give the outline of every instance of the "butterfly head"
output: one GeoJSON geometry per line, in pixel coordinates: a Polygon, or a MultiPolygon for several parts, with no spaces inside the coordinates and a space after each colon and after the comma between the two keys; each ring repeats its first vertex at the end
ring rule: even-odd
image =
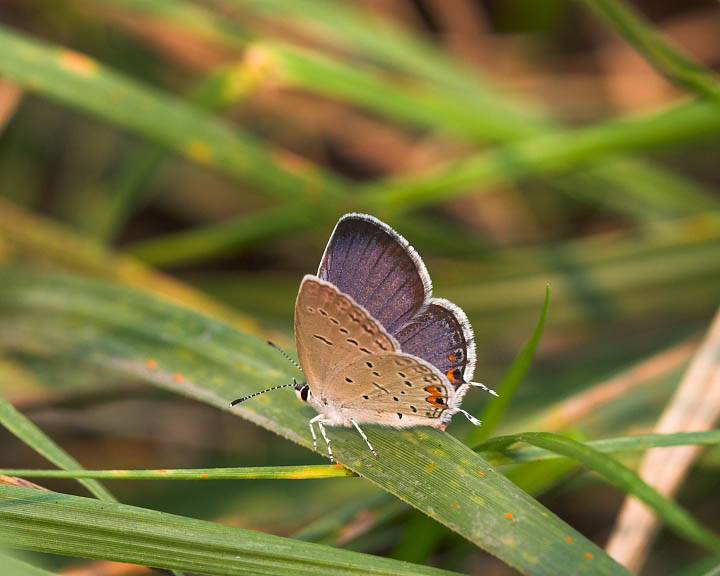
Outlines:
{"type": "Polygon", "coordinates": [[[309,399],[312,395],[309,387],[307,383],[299,384],[296,383],[295,390],[297,397],[302,401],[307,403],[309,399]]]}
{"type": "Polygon", "coordinates": [[[298,384],[295,378],[293,378],[293,382],[291,383],[281,385],[262,390],[232,401],[229,406],[234,406],[255,397],[265,393],[283,388],[293,387],[297,395],[302,401],[306,402],[311,395],[307,383],[298,384]]]}

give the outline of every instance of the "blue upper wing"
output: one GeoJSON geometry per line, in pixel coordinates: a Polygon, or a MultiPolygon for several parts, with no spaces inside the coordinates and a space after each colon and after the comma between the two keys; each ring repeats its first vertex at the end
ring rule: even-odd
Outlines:
{"type": "Polygon", "coordinates": [[[425,306],[431,295],[431,282],[424,264],[417,253],[404,238],[387,225],[372,216],[361,214],[346,214],[337,224],[323,256],[317,276],[333,284],[342,292],[350,296],[372,314],[389,334],[394,334],[425,306]]]}

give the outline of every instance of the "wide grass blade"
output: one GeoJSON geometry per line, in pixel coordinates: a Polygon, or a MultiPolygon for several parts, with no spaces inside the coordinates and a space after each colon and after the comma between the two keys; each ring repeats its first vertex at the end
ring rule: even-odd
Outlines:
{"type": "MultiPolygon", "coordinates": [[[[143,379],[223,409],[232,411],[308,448],[312,445],[306,424],[315,412],[295,399],[291,391],[265,395],[232,410],[230,400],[272,385],[286,384],[292,376],[285,361],[262,341],[216,321],[141,294],[87,279],[9,268],[0,271],[0,344],[30,352],[58,355],[80,363],[87,362],[143,379]]],[[[628,574],[612,558],[511,483],[467,447],[447,433],[428,428],[392,430],[366,425],[365,430],[381,458],[375,459],[355,431],[336,427],[328,430],[338,462],[415,507],[525,573],[541,575],[628,574]]]]}
{"type": "Polygon", "coordinates": [[[145,266],[136,260],[108,249],[88,238],[77,234],[53,221],[23,209],[0,196],[0,236],[12,255],[21,261],[38,261],[58,267],[111,280],[119,284],[125,284],[151,292],[161,297],[227,321],[247,332],[259,334],[259,327],[255,320],[219,303],[202,292],[158,271],[145,266]]]}
{"type": "MultiPolygon", "coordinates": [[[[51,462],[64,469],[73,469],[77,472],[81,465],[61,448],[33,423],[4,399],[0,397],[0,423],[13,434],[51,462]]],[[[98,481],[89,479],[79,479],[80,483],[99,499],[110,502],[117,501],[98,481]]]]}
{"type": "Polygon", "coordinates": [[[20,560],[0,551],[0,566],[2,566],[4,576],[55,576],[55,573],[43,569],[32,565],[20,560]]]}
{"type": "Polygon", "coordinates": [[[549,284],[546,288],[544,303],[536,326],[531,336],[513,362],[497,389],[498,398],[488,402],[480,416],[483,426],[472,429],[466,441],[470,445],[479,443],[490,437],[501,420],[517,388],[525,376],[531,364],[542,335],[549,305],[550,289],[549,284]]]}
{"type": "Polygon", "coordinates": [[[638,474],[609,456],[585,444],[561,435],[542,432],[520,434],[513,436],[519,440],[572,459],[601,476],[611,484],[623,492],[634,496],[649,506],[668,527],[689,540],[716,552],[720,552],[720,538],[691,517],[686,511],[671,499],[662,495],[642,480],[638,474]]]}
{"type": "Polygon", "coordinates": [[[256,574],[284,576],[289,575],[323,575],[360,574],[398,576],[451,574],[450,572],[261,533],[115,503],[102,503],[95,500],[62,494],[2,485],[0,489],[0,540],[4,545],[45,552],[127,562],[162,568],[184,570],[222,576],[256,574]]]}

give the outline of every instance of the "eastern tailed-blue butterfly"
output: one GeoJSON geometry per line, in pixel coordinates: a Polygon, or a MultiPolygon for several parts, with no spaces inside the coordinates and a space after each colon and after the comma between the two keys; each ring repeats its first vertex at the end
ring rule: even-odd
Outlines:
{"type": "MultiPolygon", "coordinates": [[[[295,306],[295,337],[300,366],[307,383],[294,383],[269,389],[294,386],[299,398],[314,407],[319,413],[309,423],[315,449],[318,441],[313,426],[316,422],[332,459],[332,450],[324,425],[355,427],[376,457],[375,451],[359,424],[372,423],[395,427],[430,426],[443,429],[455,413],[463,413],[475,426],[481,423],[459,406],[470,385],[495,393],[483,385],[472,381],[476,359],[473,331],[464,311],[449,301],[431,297],[432,287],[430,278],[422,259],[402,236],[372,215],[350,213],[339,220],[327,245],[316,276],[306,275],[302,280],[295,306]]],[[[233,405],[268,391],[266,390],[234,401],[233,405]]]]}

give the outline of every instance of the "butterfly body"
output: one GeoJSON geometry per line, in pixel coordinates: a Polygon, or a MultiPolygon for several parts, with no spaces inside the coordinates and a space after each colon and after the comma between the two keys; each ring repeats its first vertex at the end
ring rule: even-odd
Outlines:
{"type": "MultiPolygon", "coordinates": [[[[481,423],[460,407],[468,387],[478,386],[493,394],[492,390],[472,381],[476,358],[473,332],[467,317],[459,307],[446,300],[432,297],[432,284],[422,259],[406,240],[385,223],[369,215],[352,213],[344,216],[338,221],[326,248],[316,275],[306,275],[300,285],[294,313],[295,338],[300,367],[307,383],[294,383],[269,389],[293,386],[299,398],[317,410],[319,414],[308,422],[315,448],[317,440],[313,424],[318,425],[332,459],[332,449],[324,425],[355,427],[376,457],[375,451],[360,425],[369,423],[400,428],[427,426],[444,429],[455,413],[463,413],[475,426],[481,423]]],[[[262,391],[234,401],[233,405],[254,397],[262,391]]]]}
{"type": "Polygon", "coordinates": [[[309,390],[306,401],[324,416],[325,423],[337,426],[352,426],[352,420],[358,423],[372,423],[397,427],[410,427],[422,425],[444,428],[467,389],[467,384],[456,389],[439,369],[415,355],[402,353],[399,342],[384,330],[368,311],[354,301],[349,295],[341,293],[334,285],[308,274],[302,282],[295,308],[295,331],[300,363],[305,373],[309,390]]]}

